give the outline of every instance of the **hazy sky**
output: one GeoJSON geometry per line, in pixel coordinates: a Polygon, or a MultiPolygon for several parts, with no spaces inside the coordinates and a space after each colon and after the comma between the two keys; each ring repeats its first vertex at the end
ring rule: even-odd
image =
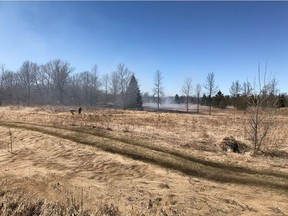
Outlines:
{"type": "Polygon", "coordinates": [[[232,82],[238,80],[242,83],[248,79],[252,82],[257,73],[258,62],[262,67],[263,71],[267,61],[269,74],[276,75],[281,92],[288,92],[288,2],[129,2],[0,2],[0,63],[4,63],[8,69],[18,70],[24,61],[28,60],[41,64],[57,58],[67,61],[75,68],[75,73],[91,69],[92,65],[97,64],[101,75],[115,71],[118,63],[124,63],[136,75],[143,93],[147,91],[152,92],[154,75],[156,70],[160,70],[164,76],[163,84],[166,95],[180,94],[185,77],[191,77],[194,86],[198,83],[203,84],[209,71],[215,73],[216,83],[225,94],[229,94],[229,89],[232,82]]]}

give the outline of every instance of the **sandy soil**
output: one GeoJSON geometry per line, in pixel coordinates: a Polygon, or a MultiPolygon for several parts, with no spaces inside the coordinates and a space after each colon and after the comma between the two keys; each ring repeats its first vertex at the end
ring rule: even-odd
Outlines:
{"type": "MultiPolygon", "coordinates": [[[[12,128],[10,129],[1,126],[0,131],[0,192],[23,193],[30,199],[38,199],[43,198],[47,200],[64,202],[68,196],[72,196],[79,200],[83,200],[85,208],[92,209],[103,203],[112,204],[118,207],[122,215],[267,215],[288,215],[288,197],[287,192],[268,188],[210,181],[204,179],[186,175],[179,172],[119,155],[106,152],[94,147],[84,145],[38,132],[12,128]],[[12,140],[13,146],[13,153],[8,152],[8,145],[12,140]]],[[[224,136],[232,136],[247,143],[247,130],[244,126],[245,120],[242,112],[228,111],[219,111],[211,116],[205,115],[195,115],[107,110],[84,110],[83,115],[71,115],[66,108],[47,107],[43,108],[1,107],[0,111],[1,121],[20,122],[28,122],[48,125],[74,125],[86,127],[99,127],[107,129],[116,137],[129,137],[150,142],[156,145],[171,146],[189,151],[198,156],[209,160],[247,166],[260,170],[267,169],[288,173],[288,159],[263,156],[252,157],[249,153],[245,154],[228,153],[220,151],[218,144],[224,136]]],[[[280,122],[284,131],[279,131],[282,143],[281,150],[288,150],[286,134],[288,115],[281,114],[280,122]]]]}

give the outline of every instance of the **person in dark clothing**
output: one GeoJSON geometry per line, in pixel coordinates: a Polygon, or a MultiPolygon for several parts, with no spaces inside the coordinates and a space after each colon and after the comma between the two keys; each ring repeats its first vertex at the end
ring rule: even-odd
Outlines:
{"type": "Polygon", "coordinates": [[[79,106],[78,113],[79,114],[81,114],[82,110],[81,106],[80,108],[79,106]]]}

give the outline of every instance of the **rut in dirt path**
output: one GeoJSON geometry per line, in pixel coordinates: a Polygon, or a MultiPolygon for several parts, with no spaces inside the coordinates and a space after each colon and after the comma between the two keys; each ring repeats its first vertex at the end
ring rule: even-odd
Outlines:
{"type": "Polygon", "coordinates": [[[224,182],[266,187],[288,191],[288,174],[273,171],[259,171],[241,167],[236,167],[209,161],[198,158],[175,149],[153,145],[148,143],[138,142],[135,140],[124,138],[116,138],[102,131],[91,131],[81,128],[74,128],[55,126],[32,124],[17,122],[0,122],[0,126],[11,128],[15,128],[34,131],[73,141],[82,144],[93,146],[108,152],[119,154],[129,157],[136,160],[140,160],[158,165],[162,167],[172,169],[192,176],[199,177],[210,180],[224,182]]]}

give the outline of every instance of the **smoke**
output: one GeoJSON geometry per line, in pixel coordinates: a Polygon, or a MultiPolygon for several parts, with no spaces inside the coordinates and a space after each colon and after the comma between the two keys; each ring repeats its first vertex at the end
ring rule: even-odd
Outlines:
{"type": "Polygon", "coordinates": [[[174,105],[175,104],[174,99],[175,98],[169,97],[165,97],[163,100],[163,104],[162,102],[163,106],[168,106],[168,107],[172,105],[173,104],[174,105]]]}
{"type": "MultiPolygon", "coordinates": [[[[161,102],[160,107],[159,105],[160,110],[165,111],[173,111],[186,112],[186,104],[184,103],[180,104],[176,104],[174,101],[174,97],[164,97],[161,102]]],[[[149,102],[145,103],[143,103],[144,110],[157,110],[157,103],[149,102]]],[[[189,104],[189,112],[196,112],[197,110],[197,104],[189,104]]]]}

